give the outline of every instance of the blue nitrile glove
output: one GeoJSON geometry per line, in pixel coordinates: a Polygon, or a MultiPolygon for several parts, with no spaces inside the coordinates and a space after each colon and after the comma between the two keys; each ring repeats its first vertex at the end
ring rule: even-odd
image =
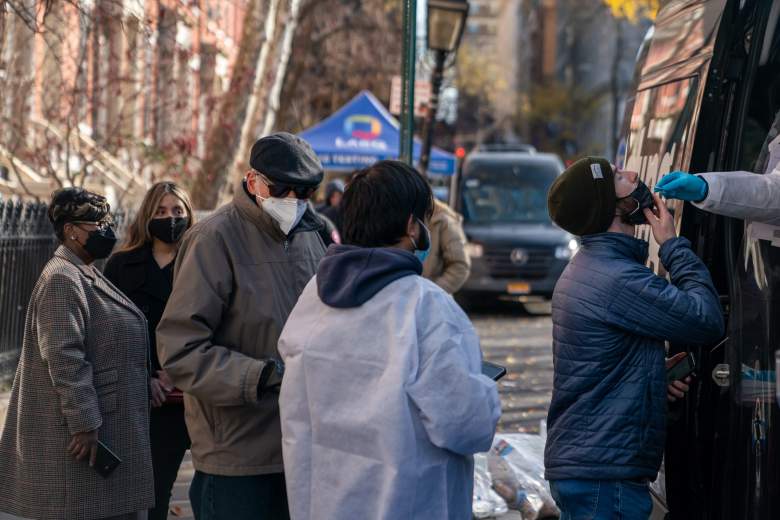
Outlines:
{"type": "Polygon", "coordinates": [[[680,171],[674,171],[661,178],[655,186],[654,191],[659,193],[666,198],[677,199],[688,201],[699,202],[705,199],[708,193],[708,185],[706,181],[699,176],[680,171]]]}

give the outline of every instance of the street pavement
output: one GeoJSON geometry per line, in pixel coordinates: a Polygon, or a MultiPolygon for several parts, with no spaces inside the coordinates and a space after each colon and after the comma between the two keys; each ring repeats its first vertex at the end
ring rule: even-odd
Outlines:
{"type": "MultiPolygon", "coordinates": [[[[486,360],[506,366],[509,374],[499,382],[503,413],[499,425],[499,432],[539,432],[540,420],[545,418],[552,391],[551,321],[548,315],[533,316],[528,314],[518,305],[502,304],[492,308],[471,313],[471,317],[480,336],[483,353],[486,360]]],[[[169,515],[169,519],[193,519],[188,499],[188,490],[194,470],[188,453],[179,473],[170,508],[176,512],[169,515]]],[[[0,428],[5,415],[4,403],[10,392],[0,392],[0,428]]]]}
{"type": "MultiPolygon", "coordinates": [[[[552,324],[549,315],[549,307],[535,305],[534,312],[542,311],[542,315],[530,315],[516,305],[503,304],[469,314],[479,334],[483,353],[485,359],[507,367],[509,373],[498,383],[503,411],[498,430],[504,432],[538,433],[540,426],[540,421],[544,419],[551,397],[553,373],[551,345],[552,339],[552,324]]],[[[169,520],[194,520],[188,499],[188,488],[195,472],[188,452],[180,470],[173,492],[169,520]]],[[[5,410],[10,393],[7,388],[0,388],[0,431],[5,417],[5,410]]],[[[511,512],[500,520],[522,520],[519,513],[511,512]]],[[[656,520],[663,519],[663,513],[656,508],[651,519],[656,520]]]]}
{"type": "Polygon", "coordinates": [[[502,415],[497,431],[511,433],[539,433],[540,420],[545,420],[552,393],[553,370],[552,355],[552,324],[549,315],[530,316],[517,307],[506,304],[487,313],[471,314],[472,320],[479,333],[484,359],[507,367],[508,374],[498,382],[502,405],[502,415]]]}
{"type": "MultiPolygon", "coordinates": [[[[551,395],[553,370],[551,353],[552,325],[549,315],[531,316],[518,305],[503,304],[492,308],[471,313],[472,320],[480,336],[484,359],[506,366],[509,373],[499,383],[503,412],[499,425],[499,431],[535,433],[539,431],[540,421],[545,418],[551,395]]],[[[169,520],[193,519],[187,493],[194,471],[188,455],[181,468],[175,487],[171,505],[179,514],[169,514],[169,520]]],[[[501,519],[520,518],[507,515],[501,519]]],[[[534,309],[542,311],[548,310],[543,307],[534,309]]]]}

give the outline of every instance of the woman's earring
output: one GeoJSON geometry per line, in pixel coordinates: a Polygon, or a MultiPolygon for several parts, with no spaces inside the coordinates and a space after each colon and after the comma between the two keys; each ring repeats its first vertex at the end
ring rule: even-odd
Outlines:
{"type": "Polygon", "coordinates": [[[75,241],[76,239],[76,237],[75,236],[71,236],[70,239],[75,241]]]}

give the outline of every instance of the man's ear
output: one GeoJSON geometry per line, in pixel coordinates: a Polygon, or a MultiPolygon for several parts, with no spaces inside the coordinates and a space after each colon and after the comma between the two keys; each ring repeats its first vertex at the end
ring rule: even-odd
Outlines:
{"type": "Polygon", "coordinates": [[[254,196],[257,192],[257,188],[256,184],[258,180],[256,174],[252,170],[248,170],[245,175],[245,178],[248,191],[254,196]]]}
{"type": "Polygon", "coordinates": [[[407,222],[407,228],[406,232],[407,236],[412,237],[417,242],[419,232],[416,220],[413,215],[410,215],[407,222]]]}

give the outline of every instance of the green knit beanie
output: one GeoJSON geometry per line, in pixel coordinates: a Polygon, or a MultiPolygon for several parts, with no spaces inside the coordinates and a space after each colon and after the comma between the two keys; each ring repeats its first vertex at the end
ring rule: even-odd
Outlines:
{"type": "Polygon", "coordinates": [[[548,192],[548,211],[551,218],[562,229],[579,236],[603,232],[607,230],[615,217],[616,203],[616,196],[614,182],[614,173],[610,162],[603,158],[595,157],[585,157],[575,162],[554,181],[548,192]]]}

